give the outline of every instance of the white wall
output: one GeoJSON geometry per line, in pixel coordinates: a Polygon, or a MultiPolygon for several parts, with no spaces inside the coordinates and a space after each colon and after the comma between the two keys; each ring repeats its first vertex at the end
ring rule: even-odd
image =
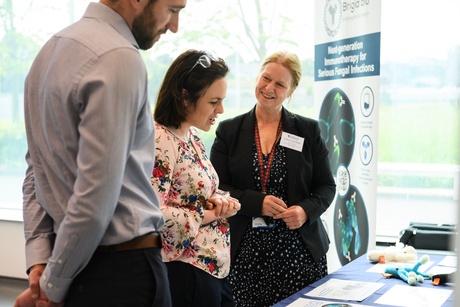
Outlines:
{"type": "Polygon", "coordinates": [[[0,276],[15,278],[23,278],[27,279],[25,260],[25,242],[23,230],[23,222],[0,220],[0,245],[1,249],[0,254],[0,276]]]}

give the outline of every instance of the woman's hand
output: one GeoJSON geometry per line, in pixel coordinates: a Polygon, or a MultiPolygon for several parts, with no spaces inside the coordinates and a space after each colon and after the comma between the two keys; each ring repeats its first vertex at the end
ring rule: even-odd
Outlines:
{"type": "Polygon", "coordinates": [[[230,217],[234,215],[240,210],[241,206],[238,200],[229,196],[230,195],[225,195],[214,193],[208,200],[205,206],[203,224],[207,224],[212,222],[217,219],[226,218],[230,217]]]}
{"type": "Polygon", "coordinates": [[[234,198],[230,197],[222,198],[222,200],[223,204],[226,200],[228,202],[228,206],[225,206],[226,210],[221,210],[219,217],[220,218],[227,218],[233,216],[240,210],[241,206],[238,200],[234,198]]]}
{"type": "Polygon", "coordinates": [[[268,195],[264,198],[261,211],[262,215],[266,216],[273,217],[278,214],[283,212],[287,209],[287,205],[284,202],[284,201],[279,198],[272,195],[268,195]]]}
{"type": "Polygon", "coordinates": [[[282,212],[273,216],[274,219],[282,219],[286,224],[290,230],[298,229],[299,228],[308,220],[308,216],[306,212],[305,212],[303,208],[297,205],[295,205],[288,208],[282,212]]]}

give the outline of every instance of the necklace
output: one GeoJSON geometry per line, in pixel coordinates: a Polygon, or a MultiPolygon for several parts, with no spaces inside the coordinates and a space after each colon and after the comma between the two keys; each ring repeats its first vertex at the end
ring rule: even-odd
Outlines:
{"type": "Polygon", "coordinates": [[[264,166],[263,156],[260,141],[259,132],[257,122],[256,120],[254,128],[255,136],[255,140],[258,158],[261,181],[262,192],[265,193],[267,192],[267,185],[270,173],[270,171],[273,161],[275,153],[275,148],[278,141],[280,137],[282,129],[282,120],[280,120],[277,130],[277,135],[274,143],[268,156],[268,161],[266,166],[264,166]]]}
{"type": "Polygon", "coordinates": [[[189,130],[186,131],[185,136],[178,133],[179,131],[178,129],[170,128],[167,129],[171,132],[172,136],[173,135],[178,139],[183,142],[188,143],[190,142],[190,134],[189,130]]]}

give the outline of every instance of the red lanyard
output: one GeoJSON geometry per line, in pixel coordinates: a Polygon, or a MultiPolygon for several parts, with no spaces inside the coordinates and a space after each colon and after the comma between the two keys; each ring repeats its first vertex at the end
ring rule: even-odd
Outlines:
{"type": "Polygon", "coordinates": [[[266,168],[264,168],[263,156],[261,148],[260,139],[257,122],[256,121],[254,129],[255,135],[255,140],[257,153],[258,157],[259,169],[261,180],[261,184],[262,192],[265,193],[267,192],[267,185],[269,177],[270,171],[274,158],[275,148],[281,134],[282,128],[282,121],[280,120],[277,130],[277,133],[275,141],[268,156],[268,162],[266,168]]]}

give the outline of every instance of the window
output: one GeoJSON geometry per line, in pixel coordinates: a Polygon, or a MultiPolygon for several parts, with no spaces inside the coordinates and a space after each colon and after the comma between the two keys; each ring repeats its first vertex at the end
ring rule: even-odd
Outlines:
{"type": "Polygon", "coordinates": [[[34,58],[42,45],[51,34],[64,27],[81,15],[89,0],[49,1],[34,1],[30,0],[22,1],[0,0],[0,110],[0,170],[0,219],[17,220],[22,220],[22,183],[26,169],[25,156],[27,145],[24,126],[23,105],[23,86],[25,77],[34,58]]]}
{"type": "MultiPolygon", "coordinates": [[[[379,181],[377,211],[377,235],[393,237],[411,221],[443,223],[457,223],[456,208],[459,192],[460,73],[460,37],[452,34],[452,29],[460,28],[460,20],[456,15],[460,8],[457,0],[440,0],[436,6],[423,4],[414,0],[401,2],[382,1],[380,117],[379,142],[379,181]]],[[[151,50],[142,53],[149,72],[150,97],[153,104],[164,73],[175,56],[189,48],[205,49],[209,46],[227,61],[231,69],[223,119],[244,112],[254,105],[253,87],[261,59],[269,52],[279,49],[289,49],[296,52],[302,60],[304,75],[299,88],[286,106],[295,112],[314,118],[319,116],[313,97],[313,54],[314,48],[313,9],[306,8],[303,0],[266,1],[257,0],[241,1],[190,0],[181,15],[179,34],[166,34],[151,50]],[[258,20],[262,20],[263,28],[258,28],[258,20]]],[[[22,182],[25,170],[24,156],[26,149],[22,104],[23,86],[24,79],[37,52],[49,36],[82,16],[89,0],[14,1],[0,0],[0,130],[0,219],[22,220],[22,182]]],[[[203,135],[206,148],[210,148],[214,135],[212,131],[203,135]]]]}
{"type": "Polygon", "coordinates": [[[460,12],[460,3],[452,0],[443,0],[432,6],[411,0],[402,2],[382,1],[381,52],[381,73],[379,131],[379,167],[376,236],[393,236],[409,225],[409,221],[448,224],[456,224],[459,191],[460,137],[460,38],[456,35],[452,35],[452,30],[460,25],[460,20],[454,18],[456,12],[460,12]]]}

